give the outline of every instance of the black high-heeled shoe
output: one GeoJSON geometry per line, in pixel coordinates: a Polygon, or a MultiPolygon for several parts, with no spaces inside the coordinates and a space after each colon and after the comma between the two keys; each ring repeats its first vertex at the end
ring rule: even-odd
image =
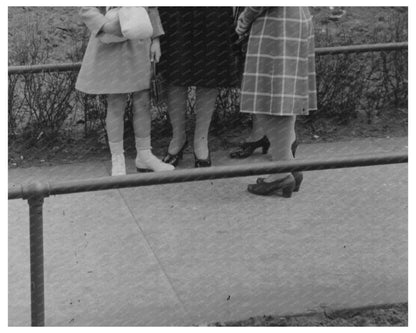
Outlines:
{"type": "MultiPolygon", "coordinates": [[[[303,173],[300,171],[296,171],[292,172],[292,174],[295,179],[295,185],[294,192],[298,192],[300,188],[300,186],[303,180],[303,173]]],[[[295,140],[292,144],[291,148],[293,157],[295,158],[296,152],[298,145],[298,143],[296,139],[295,140]]]]}
{"type": "Polygon", "coordinates": [[[266,136],[263,137],[263,138],[257,141],[251,142],[247,142],[240,144],[238,150],[235,151],[230,153],[230,157],[233,158],[240,158],[238,159],[246,158],[253,154],[253,153],[256,149],[260,147],[262,148],[262,153],[266,155],[270,146],[270,142],[266,136]]]}
{"type": "Polygon", "coordinates": [[[207,159],[199,159],[197,158],[195,152],[194,154],[195,164],[195,168],[204,167],[210,167],[212,163],[211,164],[211,160],[210,151],[209,151],[207,159]]]}
{"type": "MultiPolygon", "coordinates": [[[[303,180],[303,173],[301,172],[292,172],[292,175],[295,181],[295,186],[293,190],[293,192],[298,192],[300,188],[300,186],[303,180]]],[[[265,180],[265,178],[261,177],[259,177],[256,182],[258,184],[263,183],[265,180]]]]}
{"type": "Polygon", "coordinates": [[[174,154],[170,154],[168,151],[166,154],[163,158],[162,160],[164,163],[168,163],[176,167],[179,162],[183,157],[183,152],[186,147],[188,143],[188,142],[186,139],[185,142],[181,149],[180,149],[178,153],[174,154]]]}
{"type": "Polygon", "coordinates": [[[280,194],[281,191],[283,197],[290,198],[295,187],[295,180],[292,173],[284,178],[271,182],[266,182],[264,181],[259,183],[253,184],[248,185],[247,190],[251,193],[259,195],[265,195],[280,194]]]}
{"type": "MultiPolygon", "coordinates": [[[[293,171],[292,174],[295,180],[295,187],[293,191],[296,192],[298,192],[300,188],[300,186],[303,180],[303,173],[299,171],[293,171]]],[[[298,146],[297,140],[295,140],[292,144],[291,149],[293,157],[295,157],[297,148],[298,146]]],[[[264,182],[265,178],[261,177],[257,179],[257,183],[259,183],[264,182]]]]}

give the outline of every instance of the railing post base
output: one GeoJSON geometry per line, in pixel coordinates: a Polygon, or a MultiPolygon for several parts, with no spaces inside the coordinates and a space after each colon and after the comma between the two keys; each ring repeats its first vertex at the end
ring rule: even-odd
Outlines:
{"type": "Polygon", "coordinates": [[[45,326],[44,288],[44,264],[43,241],[43,209],[44,197],[48,195],[43,185],[36,183],[28,186],[28,195],[23,198],[28,200],[29,208],[29,212],[30,252],[30,266],[31,288],[31,326],[45,326]]]}

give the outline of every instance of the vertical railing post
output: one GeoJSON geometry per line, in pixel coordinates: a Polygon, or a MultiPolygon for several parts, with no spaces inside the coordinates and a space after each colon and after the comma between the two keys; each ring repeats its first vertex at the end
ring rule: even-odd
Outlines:
{"type": "Polygon", "coordinates": [[[34,183],[23,189],[24,194],[23,198],[28,200],[29,208],[30,253],[30,267],[31,289],[31,326],[44,326],[45,324],[44,286],[44,264],[43,241],[43,209],[44,197],[49,195],[47,192],[47,187],[40,183],[34,183]]]}
{"type": "Polygon", "coordinates": [[[43,206],[44,198],[41,196],[35,196],[28,199],[30,220],[30,265],[31,287],[31,320],[32,326],[44,326],[44,266],[43,243],[43,206]]]}

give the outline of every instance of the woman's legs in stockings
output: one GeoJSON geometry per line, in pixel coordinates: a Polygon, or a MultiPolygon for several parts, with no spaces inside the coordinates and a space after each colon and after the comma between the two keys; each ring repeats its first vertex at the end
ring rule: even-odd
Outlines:
{"type": "MultiPolygon", "coordinates": [[[[216,88],[210,88],[198,87],[196,93],[196,101],[195,110],[196,116],[194,136],[194,152],[198,159],[207,159],[209,154],[208,147],[208,134],[212,116],[215,106],[216,97],[218,92],[216,88]]],[[[169,146],[168,153],[172,155],[177,154],[184,144],[186,139],[186,106],[188,95],[188,91],[187,87],[170,85],[168,91],[168,111],[172,128],[172,138],[169,146]]]]}
{"type": "Polygon", "coordinates": [[[196,119],[194,135],[194,153],[198,159],[207,159],[209,155],[208,140],[209,129],[213,113],[218,92],[217,88],[212,88],[198,87],[196,93],[196,104],[195,109],[196,115],[196,119]]]}
{"type": "Polygon", "coordinates": [[[168,89],[168,112],[170,120],[172,127],[172,138],[169,145],[168,153],[172,155],[177,154],[183,146],[185,142],[186,138],[186,106],[188,95],[188,87],[170,85],[168,89]]]}
{"type": "Polygon", "coordinates": [[[259,125],[259,122],[256,114],[253,114],[252,119],[252,128],[250,134],[245,141],[248,142],[254,142],[260,140],[264,137],[265,133],[263,128],[259,125]]]}
{"type": "MultiPolygon", "coordinates": [[[[270,149],[273,161],[285,161],[294,159],[291,149],[291,145],[295,139],[295,124],[296,116],[277,116],[258,114],[257,117],[259,127],[263,129],[271,144],[270,149]]],[[[267,177],[265,181],[268,182],[274,181],[285,177],[290,174],[289,172],[285,173],[272,174],[267,177]]]]}

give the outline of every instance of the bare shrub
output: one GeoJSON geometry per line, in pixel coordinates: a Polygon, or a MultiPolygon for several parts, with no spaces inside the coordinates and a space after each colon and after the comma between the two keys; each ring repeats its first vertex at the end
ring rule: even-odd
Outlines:
{"type": "Polygon", "coordinates": [[[21,77],[18,75],[9,75],[8,78],[8,134],[10,138],[15,138],[18,134],[20,125],[24,122],[25,114],[23,106],[24,102],[21,92],[23,90],[21,77]]]}
{"type": "MultiPolygon", "coordinates": [[[[58,137],[63,126],[71,127],[71,123],[67,121],[70,114],[74,114],[75,99],[74,88],[77,73],[73,72],[59,73],[47,72],[33,74],[29,73],[21,75],[9,75],[9,133],[16,133],[16,129],[20,126],[26,138],[34,143],[42,137],[49,139],[58,137]],[[17,124],[17,119],[20,119],[20,124],[17,124]],[[25,114],[21,115],[23,109],[25,114]]],[[[28,65],[41,64],[50,62],[50,56],[53,47],[48,38],[43,35],[44,28],[41,23],[29,14],[22,24],[22,29],[13,37],[13,43],[9,44],[9,64],[16,65],[28,65]]],[[[79,61],[86,47],[85,39],[80,40],[78,35],[68,30],[70,37],[73,41],[72,46],[67,48],[66,57],[74,61],[79,61]]]]}
{"type": "Polygon", "coordinates": [[[24,74],[24,99],[30,113],[30,122],[27,128],[32,138],[37,137],[38,139],[42,135],[49,139],[57,136],[64,122],[73,109],[73,105],[70,102],[74,89],[76,74],[71,72],[69,73],[52,73],[24,74]]]}
{"type": "MultiPolygon", "coordinates": [[[[407,74],[408,68],[407,51],[400,50],[387,52],[371,52],[359,54],[321,56],[317,58],[316,62],[318,97],[318,111],[313,112],[310,116],[305,118],[301,117],[301,123],[312,123],[322,118],[331,119],[338,124],[345,124],[357,117],[358,113],[365,113],[368,123],[372,123],[375,117],[380,116],[385,109],[393,105],[397,107],[407,107],[407,74]]],[[[365,32],[361,29],[358,33],[365,34],[367,39],[366,43],[379,43],[398,42],[407,40],[407,11],[393,11],[387,18],[380,17],[378,22],[371,31],[365,32]]],[[[317,28],[315,31],[317,44],[321,46],[346,45],[354,45],[353,34],[349,35],[340,28],[336,35],[330,33],[328,29],[317,28]]]]}
{"type": "MultiPolygon", "coordinates": [[[[308,117],[299,117],[301,123],[310,125],[323,119],[333,121],[337,124],[346,124],[362,112],[370,123],[390,107],[407,108],[408,90],[408,52],[402,50],[390,52],[371,52],[359,54],[320,56],[316,57],[318,97],[319,109],[308,117]]],[[[74,86],[77,73],[72,73],[48,73],[17,75],[9,75],[8,86],[8,124],[9,136],[14,137],[22,133],[33,142],[42,137],[52,138],[63,135],[63,126],[82,125],[85,138],[97,132],[105,132],[106,96],[89,96],[75,91],[74,86]],[[79,111],[81,118],[73,117],[75,125],[68,121],[68,117],[79,111]]],[[[407,9],[400,7],[378,18],[378,23],[370,30],[359,27],[344,31],[342,23],[317,22],[315,34],[316,46],[327,46],[407,41],[408,31],[407,9]]],[[[13,39],[9,39],[9,65],[29,65],[50,63],[56,40],[52,43],[45,31],[50,31],[39,20],[28,12],[25,20],[19,24],[22,28],[13,34],[13,39]]],[[[216,134],[223,134],[236,129],[240,131],[250,126],[251,116],[239,112],[240,89],[236,88],[219,89],[211,130],[216,134]]],[[[66,50],[64,58],[75,63],[81,61],[86,47],[89,35],[88,29],[77,27],[72,24],[59,26],[60,36],[65,39],[66,50]]],[[[170,130],[166,104],[152,107],[152,133],[159,138],[168,137],[170,130]]],[[[189,87],[188,93],[187,112],[191,120],[187,126],[193,126],[196,92],[194,87],[189,87]]],[[[132,114],[130,101],[126,111],[126,123],[131,124],[132,114]]]]}

